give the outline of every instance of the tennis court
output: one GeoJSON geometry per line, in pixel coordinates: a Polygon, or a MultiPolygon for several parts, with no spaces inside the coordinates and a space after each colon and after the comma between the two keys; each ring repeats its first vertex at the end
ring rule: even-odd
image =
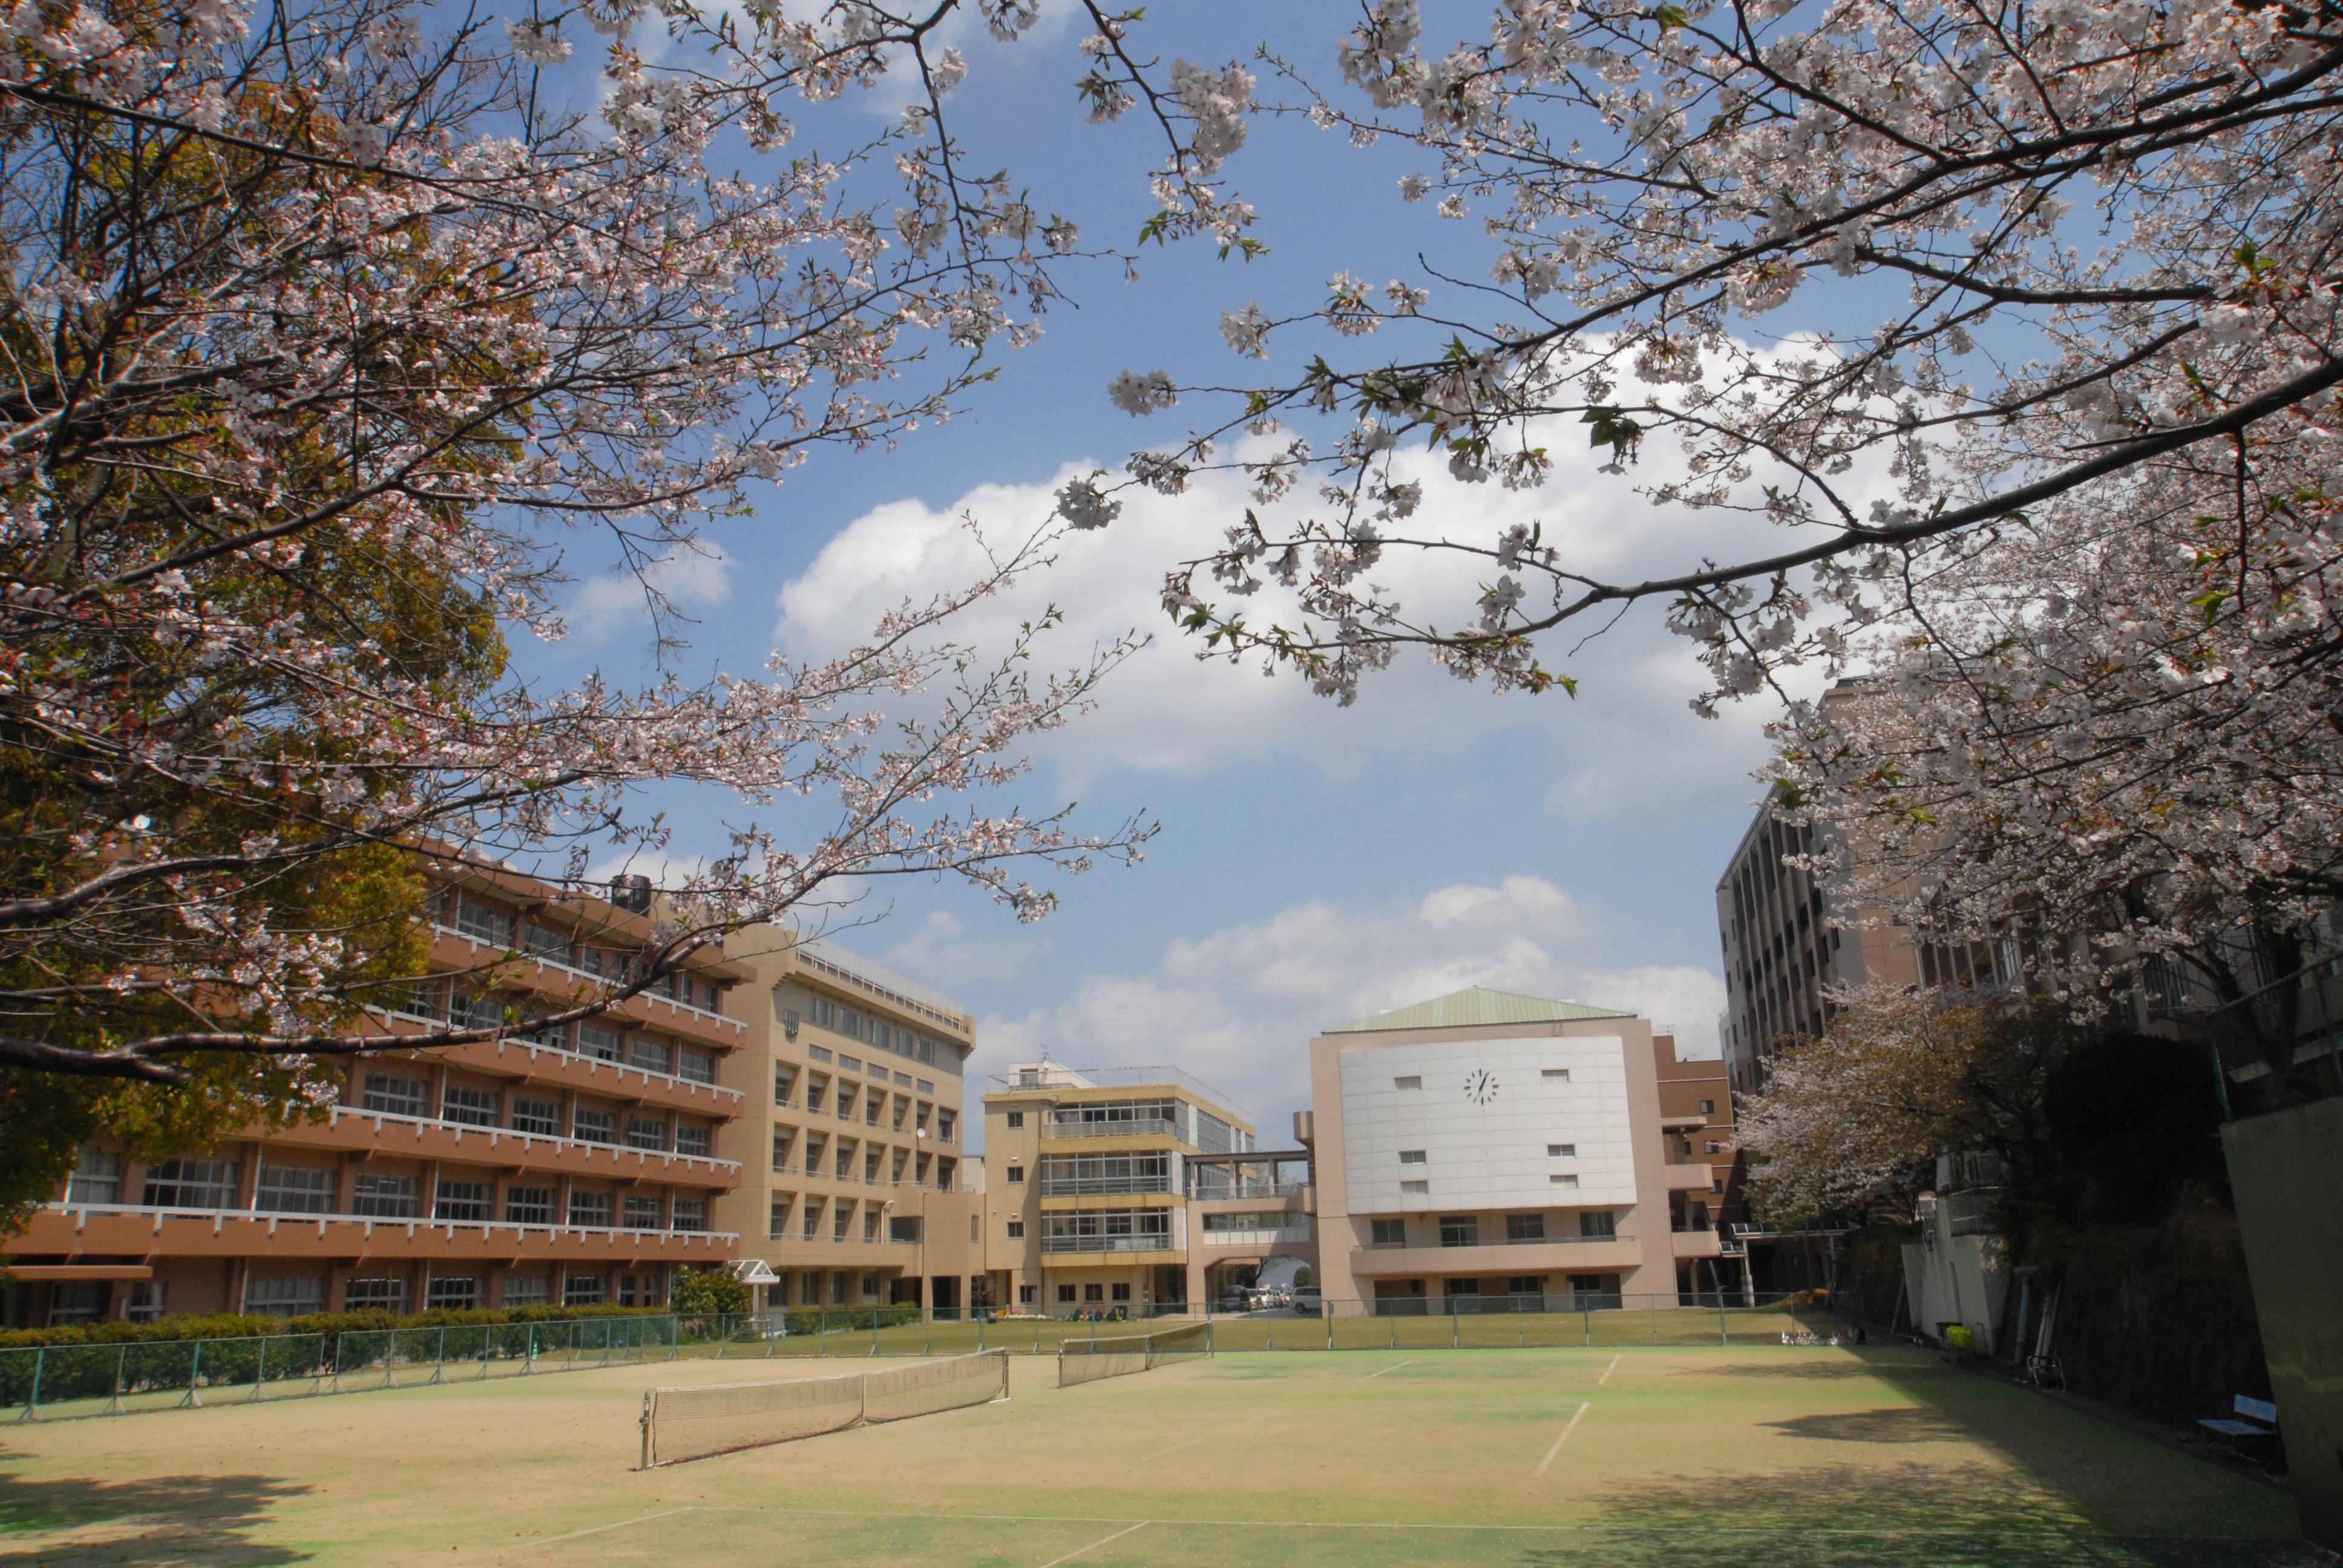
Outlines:
{"type": "Polygon", "coordinates": [[[17,1428],[0,1433],[0,1563],[60,1567],[468,1563],[528,1568],[721,1564],[1001,1564],[1021,1568],[1177,1568],[1242,1564],[1653,1565],[1720,1557],[1752,1565],[2282,1565],[2308,1563],[2286,1495],[2031,1395],[1899,1349],[1797,1349],[1780,1345],[1222,1353],[1059,1388],[1050,1359],[1012,1357],[1011,1399],[639,1472],[638,1419],[646,1388],[741,1382],[741,1362],[702,1361],[17,1428]]]}

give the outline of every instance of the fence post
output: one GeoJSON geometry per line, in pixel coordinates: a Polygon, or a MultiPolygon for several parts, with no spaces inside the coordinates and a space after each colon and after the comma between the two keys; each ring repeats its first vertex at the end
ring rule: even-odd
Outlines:
{"type": "Polygon", "coordinates": [[[1726,1312],[1722,1293],[1720,1293],[1719,1303],[1720,1346],[1729,1345],[1729,1336],[1726,1312]]]}
{"type": "Polygon", "coordinates": [[[204,1341],[198,1338],[193,1343],[189,1385],[186,1397],[182,1402],[182,1408],[189,1407],[203,1408],[199,1392],[201,1382],[200,1365],[204,1341]]]}
{"type": "Polygon", "coordinates": [[[126,1381],[127,1342],[120,1347],[117,1357],[117,1369],[113,1386],[113,1396],[110,1402],[107,1413],[124,1413],[127,1412],[121,1400],[126,1381]]]}
{"type": "Polygon", "coordinates": [[[435,1386],[443,1381],[446,1358],[446,1343],[447,1331],[444,1325],[438,1329],[436,1344],[434,1370],[430,1383],[435,1386]]]}
{"type": "MultiPolygon", "coordinates": [[[[254,1389],[251,1398],[256,1402],[262,1398],[265,1381],[267,1336],[260,1336],[254,1389]]],[[[117,1389],[120,1381],[117,1377],[117,1389]]]]}
{"type": "Polygon", "coordinates": [[[1582,1309],[1584,1341],[1586,1347],[1592,1347],[1593,1343],[1591,1329],[1592,1316],[1591,1309],[1582,1309]]]}
{"type": "Polygon", "coordinates": [[[30,1392],[25,1412],[19,1418],[20,1422],[37,1419],[40,1391],[45,1365],[45,1347],[36,1347],[35,1362],[30,1392]]]}
{"type": "Polygon", "coordinates": [[[1325,1318],[1326,1329],[1326,1348],[1331,1351],[1334,1348],[1333,1314],[1331,1303],[1322,1303],[1322,1312],[1325,1318]]]}
{"type": "Polygon", "coordinates": [[[1208,1313],[1207,1325],[1207,1352],[1209,1355],[1214,1353],[1214,1332],[1212,1323],[1208,1313]]]}
{"type": "Polygon", "coordinates": [[[1452,1349],[1461,1349],[1461,1312],[1452,1298],[1451,1304],[1452,1328],[1452,1349]]]}

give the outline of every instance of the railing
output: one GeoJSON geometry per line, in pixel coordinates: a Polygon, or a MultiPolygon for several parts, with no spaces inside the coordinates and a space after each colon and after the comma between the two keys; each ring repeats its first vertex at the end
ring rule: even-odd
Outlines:
{"type": "Polygon", "coordinates": [[[1026,1083],[1019,1074],[993,1074],[990,1079],[1009,1089],[1058,1089],[1064,1090],[1179,1087],[1220,1110],[1234,1112],[1249,1121],[1252,1115],[1242,1104],[1179,1068],[1171,1066],[1148,1066],[1127,1068],[1068,1068],[1051,1062],[1046,1071],[1036,1075],[1040,1081],[1026,1083]]]}
{"type": "Polygon", "coordinates": [[[1099,1253],[1176,1251],[1172,1237],[1167,1232],[1147,1235],[1043,1236],[1041,1250],[1044,1253],[1099,1253]]]}
{"type": "MultiPolygon", "coordinates": [[[[536,962],[598,986],[613,983],[614,977],[593,973],[549,953],[511,947],[503,947],[459,929],[434,922],[431,929],[437,933],[468,943],[476,950],[484,950],[510,953],[518,959],[536,962]]],[[[739,1032],[745,1031],[745,1022],[666,995],[655,990],[646,989],[630,1000],[659,1002],[677,1011],[687,1012],[739,1032]]]]}
{"type": "Polygon", "coordinates": [[[1307,1241],[1312,1233],[1307,1226],[1236,1231],[1204,1230],[1199,1232],[1203,1246],[1260,1246],[1307,1241]]]}
{"type": "Polygon", "coordinates": [[[2220,1070],[2217,1077],[2225,1115],[2233,1120],[2343,1095],[2343,954],[2315,962],[2210,1014],[2207,1022],[2220,1070]]]}
{"type": "MultiPolygon", "coordinates": [[[[540,1052],[590,1065],[591,1070],[608,1067],[617,1073],[621,1083],[629,1072],[648,1082],[658,1081],[667,1084],[689,1086],[691,1091],[705,1090],[739,1101],[745,1101],[744,1091],[719,1083],[712,1078],[699,1078],[640,1067],[614,1057],[598,1056],[578,1050],[574,1046],[517,1034],[492,1041],[473,1042],[528,1050],[532,1060],[540,1052]]],[[[451,1020],[399,1009],[374,1009],[387,1018],[413,1022],[431,1028],[447,1027],[451,1020]]]]}
{"type": "Polygon", "coordinates": [[[1041,1183],[1041,1196],[1048,1197],[1098,1195],[1168,1194],[1172,1191],[1169,1174],[1158,1176],[1081,1178],[1043,1178],[1041,1183]]]}
{"type": "Polygon", "coordinates": [[[1550,1234],[1533,1238],[1485,1237],[1456,1238],[1443,1235],[1436,1241],[1370,1241],[1355,1249],[1359,1251],[1439,1250],[1483,1248],[1519,1248],[1549,1246],[1560,1244],[1597,1244],[1634,1239],[1632,1235],[1591,1236],[1574,1234],[1550,1234]]]}
{"type": "Polygon", "coordinates": [[[870,960],[831,948],[818,940],[799,940],[795,950],[799,963],[857,987],[897,1007],[964,1034],[970,1030],[967,1018],[956,1002],[870,960]]]}
{"type": "MultiPolygon", "coordinates": [[[[646,1164],[655,1153],[663,1162],[684,1161],[708,1167],[711,1175],[720,1171],[739,1173],[740,1161],[632,1147],[613,1140],[578,1139],[448,1121],[442,1118],[417,1117],[395,1112],[368,1111],[345,1106],[330,1107],[328,1128],[346,1118],[374,1121],[378,1132],[384,1123],[446,1129],[455,1133],[458,1143],[466,1136],[487,1138],[492,1151],[506,1140],[520,1140],[524,1155],[537,1142],[554,1146],[554,1151],[606,1149],[633,1155],[646,1164]]],[[[297,1124],[287,1131],[297,1136],[297,1124]]]]}
{"type": "Polygon", "coordinates": [[[1125,1121],[1045,1122],[1041,1132],[1044,1139],[1061,1139],[1121,1136],[1178,1136],[1177,1123],[1162,1119],[1133,1119],[1125,1121]]]}
{"type": "Polygon", "coordinates": [[[91,1215],[153,1218],[156,1234],[166,1219],[213,1221],[216,1227],[228,1220],[269,1222],[271,1234],[282,1227],[317,1227],[321,1236],[328,1226],[355,1225],[364,1227],[362,1236],[370,1237],[377,1227],[393,1231],[404,1228],[411,1238],[420,1231],[489,1235],[508,1231],[526,1241],[528,1237],[657,1238],[736,1242],[738,1234],[697,1228],[644,1230],[619,1226],[588,1226],[534,1221],[446,1220],[410,1216],[278,1211],[246,1208],[199,1209],[186,1206],[68,1203],[46,1203],[36,1212],[74,1217],[78,1231],[91,1215]]]}
{"type": "Polygon", "coordinates": [[[1192,1199],[1209,1201],[1244,1199],[1279,1199],[1296,1196],[1307,1191],[1310,1183],[1303,1181],[1251,1181],[1222,1183],[1226,1190],[1207,1191],[1215,1184],[1204,1179],[1213,1167],[1192,1167],[1188,1171],[1186,1195],[1192,1199]]]}

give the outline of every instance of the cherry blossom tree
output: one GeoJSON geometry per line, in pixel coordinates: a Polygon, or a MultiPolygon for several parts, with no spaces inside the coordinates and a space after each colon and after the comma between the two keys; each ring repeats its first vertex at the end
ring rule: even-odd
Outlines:
{"type": "MultiPolygon", "coordinates": [[[[1538,660],[1540,634],[1652,599],[1704,650],[1717,699],[1757,692],[1779,668],[1838,656],[1916,551],[1971,552],[2061,498],[2121,498],[2103,487],[2166,455],[2260,450],[2247,437],[2277,419],[2331,427],[2343,371],[2337,315],[2343,18],[2330,0],[2087,0],[2027,7],[1966,0],[1503,1],[1483,36],[1437,49],[1415,0],[1375,0],[1332,53],[1342,83],[1263,48],[1248,65],[1160,67],[1135,45],[1143,18],[1091,8],[1093,68],[1078,87],[1097,116],[1151,111],[1166,139],[1154,233],[1249,239],[1255,215],[1229,183],[1252,114],[1297,112],[1358,146],[1401,144],[1423,158],[1387,196],[1393,213],[1482,226],[1486,275],[1426,272],[1381,286],[1343,271],[1317,302],[1231,305],[1222,335],[1242,357],[1298,344],[1290,369],[1227,387],[1180,386],[1165,372],[1129,372],[1111,396],[1136,417],[1202,403],[1186,437],[1135,456],[1123,480],[1175,491],[1203,465],[1235,463],[1251,473],[1257,500],[1218,551],[1171,573],[1163,603],[1214,654],[1260,657],[1348,701],[1363,675],[1413,645],[1463,675],[1536,691],[1564,679],[1538,660]],[[1663,515],[1702,510],[1746,519],[1744,543],[1639,580],[1606,578],[1527,525],[1478,537],[1393,466],[1405,445],[1424,442],[1459,481],[1537,487],[1561,438],[1591,443],[1624,483],[1660,442],[1675,448],[1641,488],[1663,515]],[[1374,574],[1408,552],[1476,563],[1478,600],[1405,605],[1374,574]],[[1292,594],[1292,612],[1244,613],[1269,583],[1292,594]]],[[[1092,480],[1061,498],[1065,517],[1085,527],[1111,520],[1112,487],[1092,480]]],[[[2331,461],[2303,470],[2332,494],[2331,461]]]]}
{"type": "MultiPolygon", "coordinates": [[[[880,448],[950,412],[993,347],[1030,337],[1073,229],[962,169],[939,109],[963,66],[931,35],[950,3],[903,22],[847,5],[813,22],[670,13],[689,63],[655,69],[633,39],[643,8],[622,1],[496,18],[372,0],[304,0],[252,12],[234,0],[20,1],[0,17],[0,1059],[11,1144],[50,1166],[94,1119],[183,1144],[248,1119],[302,1115],[353,1055],[486,1040],[587,1018],[653,984],[743,923],[777,920],[843,880],[910,874],[966,878],[1030,920],[1054,901],[1025,871],[1135,857],[1146,823],[1078,834],[1066,815],[950,799],[1014,784],[1027,741],[1077,715],[1128,645],[1101,648],[1055,674],[1036,665],[1046,614],[1008,647],[979,651],[950,640],[951,617],[1048,563],[1053,533],[1006,542],[980,578],[899,608],[841,657],[713,680],[541,687],[518,673],[508,638],[558,636],[563,552],[584,542],[636,568],[665,636],[680,636],[657,572],[820,447],[880,448]],[[393,1034],[381,1011],[419,970],[426,892],[460,861],[512,858],[578,887],[593,857],[666,849],[670,828],[638,798],[661,780],[726,790],[750,812],[811,793],[836,802],[824,827],[793,836],[746,820],[699,869],[669,881],[647,960],[552,1011],[393,1034]],[[928,106],[827,153],[790,150],[793,121],[893,67],[920,75],[928,106]]],[[[985,0],[994,30],[1013,35],[1031,7],[985,0]]]]}

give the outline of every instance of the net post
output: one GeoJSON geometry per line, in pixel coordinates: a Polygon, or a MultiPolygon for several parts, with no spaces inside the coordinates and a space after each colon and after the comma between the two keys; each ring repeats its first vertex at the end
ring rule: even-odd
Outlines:
{"type": "Polygon", "coordinates": [[[644,1394],[642,1412],[639,1418],[641,1448],[640,1461],[638,1469],[646,1471],[652,1467],[653,1447],[653,1411],[655,1392],[647,1390],[644,1394]]]}

